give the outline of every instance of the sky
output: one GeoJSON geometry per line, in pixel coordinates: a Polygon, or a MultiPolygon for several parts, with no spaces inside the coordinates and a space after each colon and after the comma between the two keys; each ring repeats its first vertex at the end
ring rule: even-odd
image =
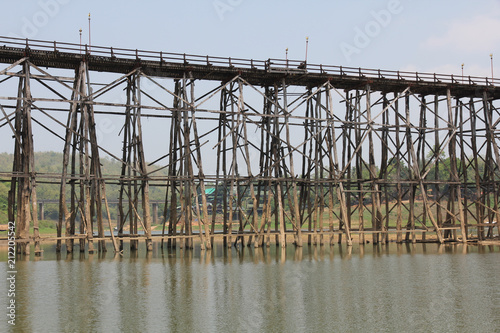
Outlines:
{"type": "MultiPolygon", "coordinates": [[[[500,78],[500,0],[455,1],[445,0],[436,1],[422,0],[345,1],[333,0],[300,1],[238,0],[134,1],[74,0],[24,0],[3,2],[4,11],[0,23],[0,36],[16,37],[63,42],[79,43],[81,28],[83,44],[89,43],[89,12],[91,16],[90,27],[92,45],[121,48],[253,59],[285,58],[286,48],[290,59],[301,60],[306,57],[306,38],[308,38],[307,63],[392,70],[413,71],[460,75],[463,67],[464,75],[491,77],[492,65],[490,54],[493,54],[493,70],[500,78]]],[[[122,130],[121,120],[103,118],[96,120],[100,142],[116,154],[121,154],[121,141],[117,139],[122,130]]],[[[154,120],[144,121],[148,126],[144,139],[152,153],[146,159],[151,161],[165,154],[165,147],[155,144],[158,139],[154,134],[165,130],[165,126],[154,120]]],[[[62,140],[54,145],[44,129],[35,127],[37,139],[35,145],[37,151],[55,150],[62,151],[62,140]]],[[[0,143],[13,140],[7,126],[0,133],[0,143]]],[[[0,151],[12,152],[13,142],[0,145],[0,151]]],[[[118,91],[112,102],[125,102],[123,93],[118,91]]],[[[57,128],[51,121],[36,113],[39,120],[57,128]]],[[[4,83],[0,88],[0,96],[9,95],[4,83]]],[[[59,127],[60,135],[64,136],[64,129],[59,127]]],[[[14,95],[17,87],[14,83],[12,87],[14,95]]],[[[62,123],[65,116],[60,114],[62,123]]]]}
{"type": "Polygon", "coordinates": [[[91,14],[91,42],[95,45],[159,51],[257,59],[284,58],[287,47],[291,59],[305,59],[305,40],[309,37],[308,62],[367,68],[460,74],[464,63],[464,75],[491,76],[490,54],[493,54],[494,69],[500,66],[500,0],[456,1],[407,0],[359,1],[319,0],[314,1],[222,0],[153,1],[122,0],[118,1],[89,0],[22,0],[3,3],[4,14],[0,23],[1,35],[79,43],[79,28],[83,30],[83,42],[88,43],[88,14],[91,14]],[[498,54],[498,65],[494,64],[498,54]]]}

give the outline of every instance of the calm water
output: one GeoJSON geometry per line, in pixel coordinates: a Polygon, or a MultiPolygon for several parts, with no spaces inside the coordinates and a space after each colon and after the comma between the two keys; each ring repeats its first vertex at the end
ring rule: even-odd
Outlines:
{"type": "MultiPolygon", "coordinates": [[[[16,327],[12,331],[4,317],[0,324],[0,331],[31,332],[369,332],[500,332],[500,247],[424,244],[406,245],[356,246],[350,251],[344,246],[295,248],[291,245],[284,251],[278,248],[227,250],[219,246],[210,252],[190,251],[162,252],[156,243],[154,251],[149,255],[142,249],[137,253],[116,257],[111,253],[80,256],[78,252],[71,257],[64,254],[57,256],[52,245],[46,247],[42,259],[28,258],[18,259],[16,285],[16,327]]],[[[2,270],[0,284],[0,303],[7,306],[6,251],[0,253],[2,270]]]]}

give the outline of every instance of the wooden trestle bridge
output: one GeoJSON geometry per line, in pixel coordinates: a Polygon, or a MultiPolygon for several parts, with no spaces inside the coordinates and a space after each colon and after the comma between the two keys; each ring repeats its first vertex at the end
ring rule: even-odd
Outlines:
{"type": "Polygon", "coordinates": [[[39,254],[42,239],[39,230],[37,184],[53,184],[59,188],[57,248],[72,252],[77,240],[81,251],[105,250],[110,240],[117,251],[126,239],[134,249],[142,239],[150,251],[154,240],[163,240],[170,247],[191,247],[199,243],[202,249],[209,249],[218,238],[227,245],[242,244],[265,246],[273,242],[285,246],[287,241],[300,246],[304,243],[358,242],[472,241],[498,237],[500,178],[500,114],[496,104],[500,96],[500,79],[326,66],[279,59],[255,60],[189,55],[0,37],[0,129],[13,139],[1,143],[14,149],[13,168],[0,171],[0,180],[9,183],[8,218],[15,223],[19,252],[29,253],[31,243],[39,254]],[[63,153],[61,173],[38,173],[34,152],[37,143],[51,140],[63,153]],[[159,219],[163,226],[152,233],[150,188],[161,188],[165,196],[159,219]],[[101,140],[97,128],[104,118],[121,129],[101,140]],[[103,157],[121,164],[121,174],[104,174],[100,164],[103,157]],[[111,219],[110,200],[118,207],[117,221],[111,219]],[[118,142],[123,151],[110,149],[108,142],[118,142]],[[144,142],[153,135],[152,145],[144,142]]]}

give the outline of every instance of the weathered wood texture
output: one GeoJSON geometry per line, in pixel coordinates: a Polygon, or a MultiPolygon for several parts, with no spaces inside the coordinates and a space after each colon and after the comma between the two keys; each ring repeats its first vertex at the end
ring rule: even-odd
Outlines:
{"type": "Polygon", "coordinates": [[[167,241],[166,247],[193,247],[196,239],[203,249],[210,249],[215,238],[221,238],[227,246],[240,245],[269,246],[272,234],[282,248],[290,241],[300,247],[304,241],[316,244],[333,243],[335,236],[351,245],[356,234],[360,243],[370,241],[364,236],[372,233],[371,242],[389,242],[389,234],[395,234],[395,241],[468,241],[496,237],[498,233],[500,184],[499,111],[496,107],[497,87],[436,82],[405,82],[401,78],[372,80],[361,76],[332,77],[322,73],[275,72],[272,68],[236,70],[232,67],[216,69],[219,74],[206,74],[211,64],[201,68],[175,65],[175,73],[153,71],[138,60],[126,71],[125,60],[69,56],[67,62],[51,53],[28,53],[16,58],[16,49],[0,52],[0,60],[12,63],[0,72],[0,85],[17,80],[17,89],[0,97],[0,130],[11,133],[14,157],[12,170],[0,170],[0,179],[10,182],[8,218],[16,221],[20,252],[28,253],[32,239],[39,254],[41,237],[38,228],[37,182],[59,184],[59,217],[57,225],[57,250],[73,251],[74,240],[79,240],[80,250],[92,252],[96,240],[100,251],[106,251],[106,240],[111,240],[117,252],[129,238],[131,249],[137,249],[139,240],[144,239],[150,252],[154,237],[167,241]],[[37,172],[34,153],[37,140],[32,128],[34,123],[55,139],[63,141],[62,173],[44,174],[37,172]],[[122,144],[121,156],[111,151],[98,135],[97,123],[100,116],[111,117],[121,130],[105,140],[116,140],[122,144]],[[144,118],[161,122],[163,130],[155,133],[154,147],[145,143],[144,118]],[[120,62],[110,80],[92,71],[100,60],[112,68],[112,61],[120,62]],[[100,159],[104,156],[121,164],[121,174],[103,174],[100,159]],[[74,77],[62,77],[60,72],[40,69],[40,65],[74,69],[74,77]],[[162,205],[149,202],[152,187],[165,191],[162,205]],[[159,233],[154,234],[152,226],[158,219],[159,208],[161,212],[159,233]],[[118,213],[112,218],[109,207],[116,204],[118,213]],[[109,184],[118,185],[118,190],[110,193],[109,184]],[[100,81],[91,81],[91,75],[100,77],[100,81]],[[67,121],[60,121],[60,115],[65,113],[67,121]],[[123,102],[115,102],[118,94],[123,102]]]}

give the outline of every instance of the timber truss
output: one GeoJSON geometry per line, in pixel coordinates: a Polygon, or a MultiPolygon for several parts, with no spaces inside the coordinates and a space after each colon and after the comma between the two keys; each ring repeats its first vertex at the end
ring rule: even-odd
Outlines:
{"type": "Polygon", "coordinates": [[[203,249],[209,248],[219,238],[228,246],[237,245],[268,246],[272,240],[284,247],[289,240],[301,247],[304,242],[320,244],[345,241],[349,246],[355,241],[389,242],[391,234],[396,242],[484,240],[498,236],[500,181],[500,111],[495,105],[499,92],[489,79],[469,78],[404,73],[373,71],[311,65],[290,61],[259,61],[201,57],[206,63],[193,64],[193,56],[160,54],[157,60],[141,61],[139,50],[129,59],[127,51],[93,47],[92,56],[86,47],[82,55],[74,44],[64,44],[62,49],[45,50],[46,42],[20,48],[20,40],[10,39],[13,46],[0,48],[0,58],[5,65],[0,71],[0,130],[11,133],[12,141],[1,144],[14,146],[13,170],[0,170],[0,180],[9,183],[8,219],[15,222],[20,252],[29,253],[30,243],[34,241],[36,253],[40,253],[37,184],[57,184],[59,195],[59,218],[57,224],[57,249],[61,250],[63,241],[68,252],[72,252],[77,240],[81,251],[106,250],[106,241],[111,241],[118,252],[126,239],[134,250],[142,238],[150,251],[154,239],[165,241],[168,247],[192,247],[197,240],[203,249]],[[46,140],[54,140],[62,149],[61,172],[38,173],[34,152],[38,138],[33,127],[46,140]],[[150,196],[151,188],[160,188],[164,196],[159,231],[153,232],[150,196]],[[113,137],[100,138],[97,128],[104,116],[121,128],[113,137]],[[102,169],[101,158],[111,159],[121,166],[121,174],[105,174],[102,169]],[[161,129],[147,134],[145,120],[161,123],[161,129]],[[121,152],[117,153],[105,143],[110,140],[121,143],[121,152]],[[110,200],[117,201],[117,214],[111,213],[110,200]],[[145,138],[152,135],[154,148],[145,138]],[[91,80],[91,74],[101,78],[99,82],[91,80]]]}

